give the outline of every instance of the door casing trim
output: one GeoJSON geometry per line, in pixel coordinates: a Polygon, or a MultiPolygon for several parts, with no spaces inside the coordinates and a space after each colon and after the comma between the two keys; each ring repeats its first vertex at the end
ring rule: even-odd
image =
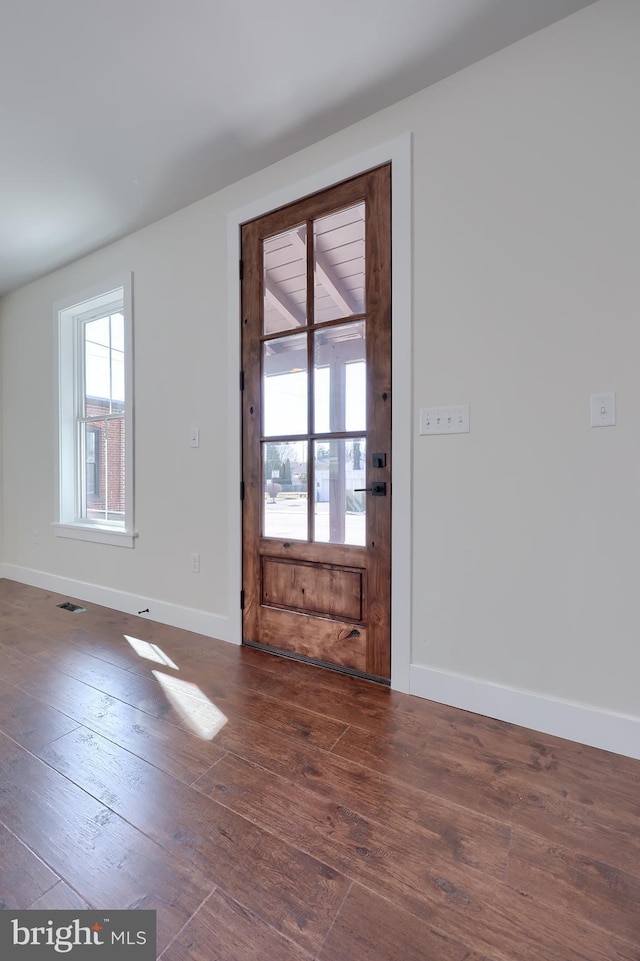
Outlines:
{"type": "Polygon", "coordinates": [[[239,371],[241,363],[240,326],[240,287],[238,269],[240,254],[240,228],[243,223],[385,163],[391,162],[392,190],[392,410],[393,500],[391,551],[392,576],[391,591],[391,688],[409,693],[411,657],[412,573],[412,349],[412,255],[411,134],[407,133],[384,142],[229,212],[227,220],[228,367],[229,375],[228,442],[228,569],[229,641],[240,645],[242,638],[242,615],[240,607],[242,568],[241,503],[239,497],[241,474],[241,414],[240,393],[234,371],[239,371]]]}

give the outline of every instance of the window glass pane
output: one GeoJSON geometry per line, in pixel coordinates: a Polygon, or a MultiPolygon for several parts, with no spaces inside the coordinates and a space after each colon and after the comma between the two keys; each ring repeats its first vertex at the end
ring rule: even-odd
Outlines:
{"type": "Polygon", "coordinates": [[[119,523],[124,524],[125,512],[125,422],[124,418],[116,418],[108,421],[107,426],[107,447],[105,459],[107,495],[106,500],[107,520],[111,523],[119,523]]]}
{"type": "Polygon", "coordinates": [[[115,409],[121,411],[125,400],[124,373],[124,317],[120,312],[110,316],[104,317],[84,323],[83,329],[84,335],[85,375],[83,414],[91,416],[104,411],[110,412],[115,402],[115,409]]]}
{"type": "Polygon", "coordinates": [[[88,520],[107,521],[111,524],[124,524],[125,504],[125,425],[124,418],[114,418],[108,420],[81,424],[81,448],[82,500],[80,516],[88,520]]]}
{"type": "Polygon", "coordinates": [[[84,393],[87,413],[90,417],[89,409],[94,408],[99,412],[110,411],[110,396],[111,392],[110,377],[110,353],[109,348],[94,341],[88,336],[91,332],[88,328],[92,327],[94,323],[85,325],[85,388],[84,393]]]}
{"type": "Polygon", "coordinates": [[[85,517],[104,516],[104,480],[101,470],[104,460],[104,435],[105,425],[103,421],[89,425],[85,423],[81,424],[81,449],[83,453],[81,460],[82,488],[82,505],[80,516],[85,517]]]}
{"type": "Polygon", "coordinates": [[[98,345],[109,347],[110,343],[109,316],[104,316],[88,322],[85,325],[85,336],[86,340],[98,345]]]}
{"type": "Polygon", "coordinates": [[[264,493],[263,536],[295,540],[308,540],[308,448],[306,442],[268,442],[263,444],[263,471],[264,493]]]}
{"type": "Polygon", "coordinates": [[[318,433],[347,430],[351,431],[366,430],[366,362],[365,321],[357,322],[319,330],[314,335],[314,430],[318,433]]]}
{"type": "Polygon", "coordinates": [[[124,317],[120,312],[111,316],[111,396],[114,409],[121,410],[125,399],[124,360],[124,317]]]}
{"type": "Polygon", "coordinates": [[[364,545],[366,537],[366,494],[355,489],[366,487],[366,439],[362,437],[357,439],[320,441],[314,443],[314,497],[315,541],[341,544],[364,545]]]}
{"type": "Polygon", "coordinates": [[[314,320],[317,323],[365,312],[365,204],[361,203],[314,221],[314,320]]]}
{"type": "Polygon", "coordinates": [[[264,317],[263,328],[265,334],[305,326],[307,314],[306,305],[307,298],[306,225],[302,224],[274,237],[269,238],[263,242],[263,282],[264,298],[263,313],[264,317]]]}
{"type": "Polygon", "coordinates": [[[124,352],[124,317],[122,313],[116,313],[111,316],[111,345],[113,350],[124,352]]]}
{"type": "Polygon", "coordinates": [[[111,385],[112,397],[112,410],[119,412],[124,408],[125,390],[124,353],[117,351],[111,351],[112,368],[111,373],[112,381],[111,385]]]}
{"type": "Polygon", "coordinates": [[[308,425],[307,414],[307,334],[298,334],[266,342],[263,347],[263,401],[264,413],[263,432],[265,436],[306,433],[308,425]]]}

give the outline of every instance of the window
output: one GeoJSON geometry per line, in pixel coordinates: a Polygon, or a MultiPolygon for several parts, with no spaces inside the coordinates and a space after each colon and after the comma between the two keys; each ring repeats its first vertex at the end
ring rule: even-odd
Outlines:
{"type": "Polygon", "coordinates": [[[132,355],[131,279],[129,275],[98,290],[57,305],[58,373],[59,517],[55,526],[58,535],[132,547],[134,542],[133,516],[132,355]]]}

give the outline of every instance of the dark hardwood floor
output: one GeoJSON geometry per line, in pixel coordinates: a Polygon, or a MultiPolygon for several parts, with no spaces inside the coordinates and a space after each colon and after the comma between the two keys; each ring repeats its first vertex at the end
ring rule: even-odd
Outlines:
{"type": "Polygon", "coordinates": [[[640,762],[392,692],[387,688],[227,644],[92,605],[79,615],[57,607],[70,598],[0,579],[0,900],[5,908],[153,908],[158,912],[158,957],[172,961],[640,961],[640,762]]]}

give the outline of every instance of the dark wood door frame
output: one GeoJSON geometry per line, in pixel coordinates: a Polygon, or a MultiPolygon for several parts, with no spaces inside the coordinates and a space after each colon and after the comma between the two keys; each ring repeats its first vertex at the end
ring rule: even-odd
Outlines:
{"type": "MultiPolygon", "coordinates": [[[[414,414],[412,379],[412,289],[413,279],[412,198],[412,135],[407,131],[387,141],[382,141],[331,165],[314,166],[312,158],[303,177],[287,182],[266,193],[245,191],[241,205],[229,210],[227,217],[227,281],[228,363],[230,371],[240,370],[240,284],[238,278],[241,225],[269,211],[382,163],[391,162],[393,203],[392,233],[394,410],[392,444],[396,466],[394,481],[394,507],[392,541],[393,572],[392,585],[392,689],[407,692],[415,685],[418,692],[430,697],[431,686],[422,683],[422,676],[412,677],[412,540],[411,475],[414,414]]],[[[228,531],[227,542],[227,615],[213,615],[193,621],[192,629],[223,638],[234,644],[240,644],[242,632],[241,589],[241,502],[238,496],[241,478],[241,424],[239,396],[235,377],[229,376],[227,391],[228,398],[229,462],[227,496],[228,531]]]]}
{"type": "MultiPolygon", "coordinates": [[[[247,224],[244,229],[243,364],[247,376],[243,402],[246,501],[244,505],[245,571],[245,640],[319,660],[381,679],[390,679],[390,561],[391,553],[390,498],[391,437],[390,214],[390,169],[387,165],[247,224]],[[367,331],[367,413],[366,432],[369,492],[384,490],[388,496],[365,496],[367,505],[367,531],[361,548],[322,543],[313,538],[313,505],[309,496],[310,542],[280,543],[261,527],[264,501],[263,449],[267,435],[263,426],[261,358],[274,349],[286,351],[292,329],[305,331],[311,353],[316,329],[323,337],[335,322],[333,333],[343,337],[350,321],[361,317],[367,331]],[[286,241],[286,267],[298,242],[297,222],[324,224],[328,213],[360,209],[366,213],[366,307],[364,315],[341,305],[336,317],[314,316],[313,249],[309,242],[305,251],[308,259],[306,309],[304,287],[297,292],[303,301],[301,310],[291,301],[275,332],[268,330],[266,306],[272,294],[262,261],[263,249],[272,237],[286,241]],[[334,606],[331,587],[336,595],[353,593],[353,603],[360,603],[359,614],[350,603],[334,606]],[[386,452],[374,460],[373,451],[386,452]]],[[[309,468],[313,477],[312,432],[313,396],[310,392],[309,468]]],[[[330,427],[349,440],[343,423],[330,427]]]]}

